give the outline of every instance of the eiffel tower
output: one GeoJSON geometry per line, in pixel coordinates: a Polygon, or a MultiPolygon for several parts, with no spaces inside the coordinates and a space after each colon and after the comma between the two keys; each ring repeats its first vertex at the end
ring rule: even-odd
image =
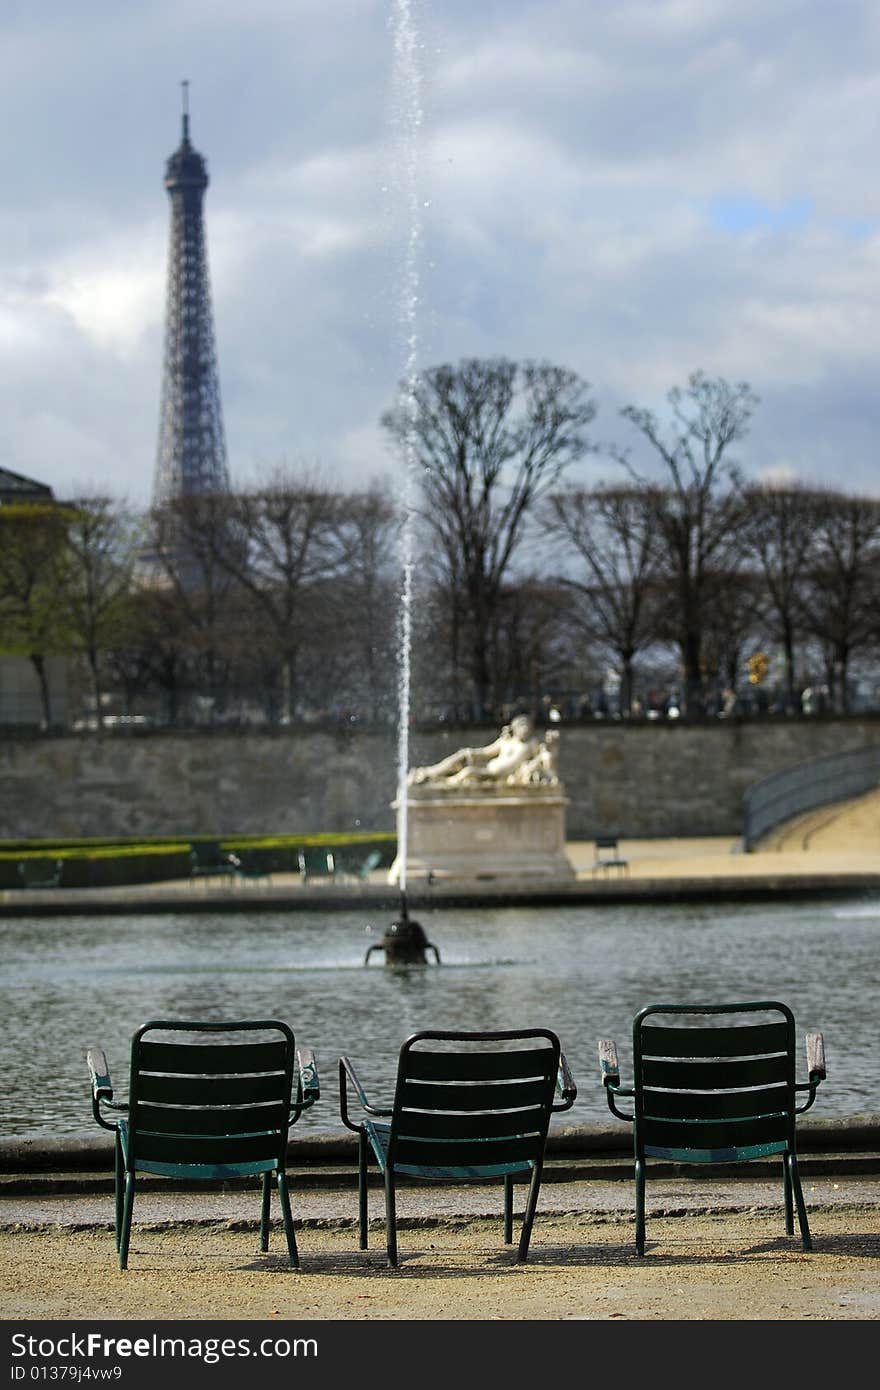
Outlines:
{"type": "Polygon", "coordinates": [[[227,492],[229,483],[216,354],[202,199],[209,183],[206,161],[192,146],[189,135],[188,81],[183,83],[182,141],[168,160],[164,182],[171,201],[171,231],[169,247],[164,360],[158,448],[153,497],[156,508],[183,496],[227,492]]]}

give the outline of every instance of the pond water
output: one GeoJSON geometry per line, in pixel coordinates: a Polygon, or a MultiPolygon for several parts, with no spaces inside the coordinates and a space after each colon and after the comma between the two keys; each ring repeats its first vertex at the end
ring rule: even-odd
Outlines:
{"type": "Polygon", "coordinates": [[[337,1067],[340,1053],[349,1053],[378,1104],[390,1099],[399,1044],[412,1032],[430,1027],[483,1029],[548,1026],[558,1033],[579,1087],[578,1100],[564,1122],[592,1123],[610,1120],[598,1076],[596,1040],[616,1037],[626,1073],[632,1016],[646,1003],[780,999],[795,1011],[801,1060],[804,1032],[820,1029],[825,1035],[829,1075],[813,1113],[830,1118],[880,1110],[880,1069],[876,1033],[880,901],[818,900],[792,903],[442,909],[416,914],[441,953],[443,964],[398,972],[363,960],[367,946],[379,940],[393,913],[371,911],[27,918],[3,920],[0,1007],[4,1063],[0,1137],[95,1135],[84,1051],[95,1043],[106,1050],[118,1095],[126,1095],[129,1039],[136,1027],[151,1018],[281,1018],[317,1053],[323,1101],[300,1123],[316,1133],[339,1133],[337,1067]]]}

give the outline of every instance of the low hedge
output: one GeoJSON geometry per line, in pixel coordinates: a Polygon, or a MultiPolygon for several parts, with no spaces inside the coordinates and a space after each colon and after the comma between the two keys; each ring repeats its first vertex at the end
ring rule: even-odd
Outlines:
{"type": "Polygon", "coordinates": [[[24,887],[18,865],[24,859],[57,861],[62,864],[60,886],[73,888],[119,886],[190,878],[192,868],[189,848],[196,843],[219,843],[223,849],[247,858],[249,871],[260,873],[299,872],[299,853],[320,850],[333,852],[337,867],[355,871],[372,851],[380,852],[380,866],[389,867],[396,852],[396,835],[384,832],[366,833],[327,833],[293,836],[230,836],[221,838],[205,836],[156,840],[108,839],[73,839],[61,841],[0,841],[0,890],[24,887]]]}

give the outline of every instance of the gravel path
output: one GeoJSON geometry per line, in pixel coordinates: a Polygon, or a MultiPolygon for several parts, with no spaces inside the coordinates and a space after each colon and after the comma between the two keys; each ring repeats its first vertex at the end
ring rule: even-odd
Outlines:
{"type": "Polygon", "coordinates": [[[397,1272],[386,1267],[381,1232],[377,1230],[368,1253],[359,1251],[353,1226],[307,1228],[299,1234],[302,1269],[296,1273],[287,1266],[281,1233],[273,1230],[270,1254],[260,1255],[252,1222],[135,1228],[128,1272],[118,1272],[110,1230],[49,1228],[0,1232],[0,1313],[4,1319],[369,1319],[494,1320],[498,1319],[751,1320],[876,1320],[880,1311],[880,1210],[856,1205],[812,1214],[815,1249],[809,1253],[782,1232],[779,1213],[755,1212],[650,1217],[648,1254],[641,1260],[633,1254],[631,1219],[600,1214],[546,1215],[537,1221],[528,1263],[520,1267],[502,1243],[499,1221],[452,1219],[435,1226],[404,1227],[399,1236],[401,1265],[397,1272]]]}

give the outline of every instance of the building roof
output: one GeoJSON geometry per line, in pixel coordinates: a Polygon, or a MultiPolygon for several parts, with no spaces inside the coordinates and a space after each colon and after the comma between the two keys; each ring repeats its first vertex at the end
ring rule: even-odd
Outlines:
{"type": "Polygon", "coordinates": [[[52,488],[47,485],[0,467],[0,505],[28,501],[50,501],[55,497],[52,488]]]}

